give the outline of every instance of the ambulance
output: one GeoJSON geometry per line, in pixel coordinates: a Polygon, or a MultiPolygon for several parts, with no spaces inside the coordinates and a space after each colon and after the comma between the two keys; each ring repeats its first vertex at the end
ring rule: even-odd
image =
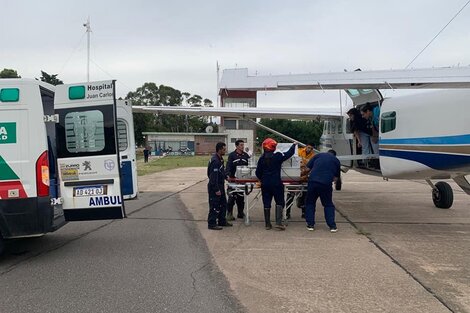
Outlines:
{"type": "Polygon", "coordinates": [[[40,236],[56,230],[69,221],[78,221],[108,219],[120,219],[125,217],[124,200],[136,197],[137,189],[135,145],[131,104],[123,100],[116,100],[115,91],[115,80],[54,86],[37,80],[27,79],[0,79],[0,253],[3,249],[5,239],[40,236]]]}

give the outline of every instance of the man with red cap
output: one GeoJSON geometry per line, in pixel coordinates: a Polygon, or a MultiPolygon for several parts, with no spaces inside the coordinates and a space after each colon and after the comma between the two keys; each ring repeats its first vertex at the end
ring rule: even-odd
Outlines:
{"type": "Polygon", "coordinates": [[[281,178],[281,169],[282,163],[291,157],[295,152],[296,143],[294,143],[288,151],[284,153],[280,152],[275,152],[277,146],[277,142],[271,138],[268,138],[263,141],[262,146],[264,150],[263,154],[259,159],[256,170],[256,175],[261,182],[261,186],[264,210],[265,226],[267,230],[271,229],[272,227],[270,220],[270,213],[272,198],[274,197],[276,205],[276,210],[275,214],[276,218],[276,228],[280,230],[285,230],[285,227],[282,223],[282,211],[285,205],[284,192],[284,187],[281,178]]]}

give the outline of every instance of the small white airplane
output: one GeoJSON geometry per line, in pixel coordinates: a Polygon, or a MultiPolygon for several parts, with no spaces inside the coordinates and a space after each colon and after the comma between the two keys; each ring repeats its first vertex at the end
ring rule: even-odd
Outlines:
{"type": "Polygon", "coordinates": [[[470,81],[470,66],[457,68],[442,68],[382,71],[363,71],[331,73],[291,75],[248,76],[248,69],[236,69],[224,70],[220,85],[221,96],[240,91],[246,92],[280,90],[345,90],[353,102],[353,106],[359,108],[368,103],[380,106],[379,153],[374,155],[355,155],[355,144],[353,136],[348,130],[348,117],[339,113],[325,113],[312,111],[285,109],[247,108],[213,108],[199,107],[195,108],[150,106],[133,106],[133,112],[140,113],[173,114],[232,117],[243,119],[268,118],[307,119],[321,118],[325,121],[323,134],[321,139],[323,148],[336,150],[343,166],[350,168],[357,168],[357,161],[372,158],[379,159],[380,168],[376,170],[361,170],[361,172],[382,176],[386,179],[423,179],[431,186],[433,203],[439,208],[451,208],[453,201],[453,191],[448,183],[441,181],[434,184],[431,180],[452,179],[470,196],[470,183],[465,176],[470,174],[470,81]],[[418,94],[384,99],[378,89],[441,89],[418,94]]]}

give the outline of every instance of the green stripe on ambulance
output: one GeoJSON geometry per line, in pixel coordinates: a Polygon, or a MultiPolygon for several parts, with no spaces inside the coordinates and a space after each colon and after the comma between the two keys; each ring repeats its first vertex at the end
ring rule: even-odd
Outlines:
{"type": "Polygon", "coordinates": [[[0,181],[3,180],[18,180],[19,178],[6,162],[0,155],[0,181]]]}

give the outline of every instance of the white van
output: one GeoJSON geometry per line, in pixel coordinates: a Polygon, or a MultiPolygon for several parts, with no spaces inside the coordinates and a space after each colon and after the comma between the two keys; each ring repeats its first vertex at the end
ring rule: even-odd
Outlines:
{"type": "Polygon", "coordinates": [[[115,98],[115,81],[109,81],[55,86],[32,79],[0,79],[0,252],[3,246],[3,239],[39,236],[57,229],[67,221],[121,218],[125,216],[121,183],[121,161],[133,163],[126,165],[126,180],[122,188],[127,190],[126,198],[136,197],[137,187],[135,164],[135,150],[129,148],[135,147],[131,109],[131,105],[125,101],[120,102],[121,109],[117,109],[117,102],[115,98]],[[118,118],[119,111],[124,115],[118,118]]]}

